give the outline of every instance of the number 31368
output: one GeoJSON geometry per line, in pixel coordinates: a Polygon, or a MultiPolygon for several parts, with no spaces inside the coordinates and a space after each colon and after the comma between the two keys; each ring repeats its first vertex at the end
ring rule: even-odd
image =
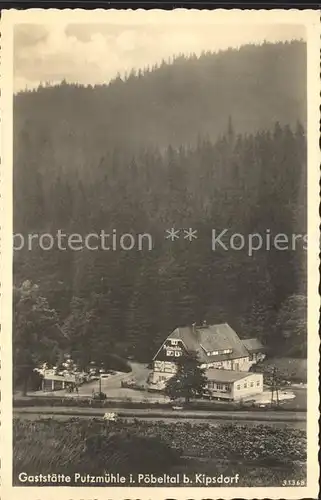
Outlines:
{"type": "Polygon", "coordinates": [[[282,485],[283,486],[305,486],[305,480],[301,479],[302,480],[297,480],[293,479],[291,480],[283,480],[282,485]]]}

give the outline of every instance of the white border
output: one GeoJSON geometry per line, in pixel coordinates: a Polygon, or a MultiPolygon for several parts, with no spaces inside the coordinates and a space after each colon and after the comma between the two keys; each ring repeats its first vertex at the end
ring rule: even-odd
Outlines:
{"type": "Polygon", "coordinates": [[[216,497],[227,499],[238,498],[258,498],[285,499],[317,498],[319,473],[318,456],[318,407],[319,401],[318,382],[319,342],[318,329],[319,307],[318,282],[319,220],[318,216],[319,198],[319,174],[320,156],[318,144],[319,130],[320,81],[319,77],[320,43],[320,15],[318,10],[228,10],[218,9],[213,11],[177,9],[173,11],[151,10],[83,10],[31,9],[26,11],[10,10],[2,11],[1,32],[1,194],[0,204],[1,246],[0,276],[1,294],[0,300],[2,381],[1,408],[1,433],[0,437],[2,498],[6,500],[12,499],[55,500],[59,496],[61,500],[123,498],[147,499],[156,498],[194,499],[216,497]],[[11,343],[12,307],[12,117],[13,89],[13,26],[19,23],[39,23],[43,24],[62,23],[70,22],[124,24],[157,24],[162,21],[171,24],[254,24],[298,24],[306,26],[308,53],[308,228],[309,241],[308,264],[308,453],[308,479],[306,487],[219,488],[100,488],[40,487],[12,487],[12,368],[11,363],[12,347],[11,343]]]}

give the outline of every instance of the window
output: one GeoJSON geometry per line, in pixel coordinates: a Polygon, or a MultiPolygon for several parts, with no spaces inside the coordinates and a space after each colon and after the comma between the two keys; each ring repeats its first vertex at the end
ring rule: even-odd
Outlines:
{"type": "Polygon", "coordinates": [[[173,356],[174,354],[174,352],[170,350],[167,350],[166,354],[168,355],[166,356],[173,356]]]}
{"type": "Polygon", "coordinates": [[[171,341],[171,345],[175,346],[176,344],[177,346],[178,342],[176,339],[172,339],[171,341]]]}
{"type": "Polygon", "coordinates": [[[212,355],[218,355],[218,351],[214,351],[213,350],[212,355]]]}
{"type": "Polygon", "coordinates": [[[247,386],[247,383],[244,383],[244,387],[246,390],[247,386]]]}
{"type": "Polygon", "coordinates": [[[237,385],[236,388],[238,390],[240,390],[240,385],[237,385]]]}
{"type": "Polygon", "coordinates": [[[232,349],[225,349],[221,352],[224,354],[227,354],[232,353],[232,349]]]}
{"type": "Polygon", "coordinates": [[[259,387],[260,383],[259,379],[256,383],[257,387],[258,385],[259,387]]]}
{"type": "Polygon", "coordinates": [[[181,353],[180,351],[175,351],[175,356],[178,357],[182,354],[181,353]]]}
{"type": "Polygon", "coordinates": [[[251,382],[250,386],[253,387],[254,387],[254,382],[251,382]]]}
{"type": "Polygon", "coordinates": [[[221,384],[216,384],[217,390],[223,390],[224,388],[225,387],[221,384]]]}

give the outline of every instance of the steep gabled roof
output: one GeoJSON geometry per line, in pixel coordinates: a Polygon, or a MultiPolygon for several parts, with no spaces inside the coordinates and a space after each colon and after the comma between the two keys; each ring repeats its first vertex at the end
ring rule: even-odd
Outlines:
{"type": "Polygon", "coordinates": [[[226,323],[222,324],[203,326],[195,326],[179,327],[175,329],[173,333],[168,336],[168,339],[178,339],[182,341],[188,351],[196,353],[200,361],[206,363],[216,361],[220,361],[239,358],[248,356],[248,352],[244,345],[234,330],[226,323]],[[226,354],[221,353],[217,355],[207,355],[207,352],[220,351],[226,350],[227,349],[232,349],[232,353],[226,354]]]}
{"type": "Polygon", "coordinates": [[[261,342],[257,339],[256,338],[252,338],[250,339],[243,339],[242,341],[246,349],[251,353],[259,352],[263,352],[265,349],[261,342]]]}

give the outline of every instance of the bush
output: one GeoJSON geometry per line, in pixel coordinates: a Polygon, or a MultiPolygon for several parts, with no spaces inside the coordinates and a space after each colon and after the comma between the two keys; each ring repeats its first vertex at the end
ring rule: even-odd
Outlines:
{"type": "Polygon", "coordinates": [[[86,439],[85,443],[86,451],[89,459],[94,461],[98,470],[104,470],[114,472],[117,466],[117,472],[122,473],[135,472],[140,473],[163,472],[170,469],[171,466],[179,463],[179,452],[162,441],[160,437],[150,437],[130,435],[124,431],[120,433],[112,433],[107,437],[95,434],[86,439]]]}
{"type": "Polygon", "coordinates": [[[115,354],[106,354],[103,361],[103,366],[104,364],[105,369],[113,370],[128,373],[132,371],[132,369],[130,363],[125,359],[115,354]]]}
{"type": "MultiPolygon", "coordinates": [[[[32,370],[28,378],[28,390],[32,391],[36,391],[41,389],[42,387],[43,375],[41,374],[37,371],[32,370]]],[[[14,376],[14,380],[13,381],[15,390],[23,390],[25,382],[25,380],[24,376],[19,376],[21,377],[14,376]]]]}
{"type": "Polygon", "coordinates": [[[75,473],[100,475],[103,471],[126,474],[131,472],[148,473],[173,473],[179,467],[186,472],[186,467],[192,464],[191,473],[208,464],[208,473],[219,466],[220,461],[232,464],[233,474],[240,470],[245,473],[243,483],[251,482],[251,478],[246,474],[247,470],[271,471],[271,477],[264,479],[264,484],[260,482],[260,474],[256,480],[258,485],[280,485],[284,477],[294,477],[294,469],[303,471],[307,444],[305,431],[296,429],[272,427],[268,425],[259,425],[221,424],[216,426],[200,423],[196,424],[182,421],[169,423],[137,420],[127,421],[122,419],[115,422],[94,419],[86,420],[73,418],[62,422],[52,419],[34,421],[14,419],[13,433],[14,469],[15,484],[17,484],[17,476],[22,470],[32,475],[40,471],[44,474],[55,471],[71,475],[75,473]]]}
{"type": "Polygon", "coordinates": [[[145,473],[160,473],[169,471],[171,467],[180,462],[180,450],[173,448],[158,435],[145,435],[141,432],[135,433],[133,426],[124,422],[105,422],[94,420],[87,421],[72,419],[65,422],[49,420],[33,421],[14,420],[14,475],[16,484],[18,475],[22,470],[30,474],[37,474],[40,470],[44,474],[51,472],[62,473],[72,475],[76,472],[99,475],[108,472],[127,474],[134,472],[145,473]]]}
{"type": "Polygon", "coordinates": [[[98,392],[93,394],[93,399],[96,400],[102,401],[107,399],[107,397],[106,393],[102,392],[98,392]]]}
{"type": "Polygon", "coordinates": [[[154,407],[166,409],[171,409],[170,405],[166,403],[152,402],[146,402],[134,401],[129,396],[120,401],[115,402],[113,399],[107,399],[101,400],[90,397],[66,397],[44,396],[36,396],[34,397],[21,398],[15,397],[13,400],[13,407],[19,408],[36,406],[43,407],[73,407],[75,408],[80,407],[84,408],[97,407],[113,407],[116,403],[118,408],[131,408],[136,409],[150,407],[154,407]]]}
{"type": "Polygon", "coordinates": [[[271,384],[272,380],[273,370],[275,366],[276,372],[277,376],[281,383],[286,383],[287,381],[294,382],[301,382],[306,383],[307,379],[307,360],[303,359],[282,357],[279,358],[276,357],[272,358],[268,358],[254,366],[253,367],[253,371],[261,372],[264,376],[264,382],[271,384]]]}

